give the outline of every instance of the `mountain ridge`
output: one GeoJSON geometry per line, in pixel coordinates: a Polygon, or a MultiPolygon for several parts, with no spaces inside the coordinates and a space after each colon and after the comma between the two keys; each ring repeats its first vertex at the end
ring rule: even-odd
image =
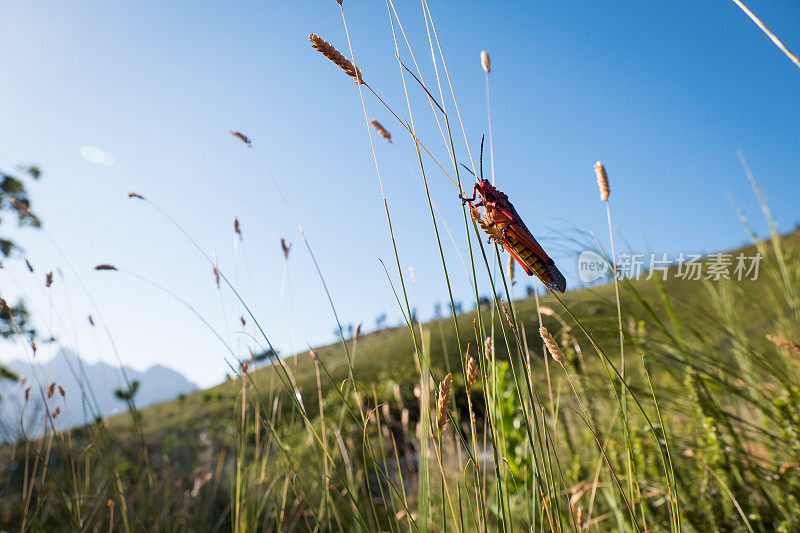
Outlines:
{"type": "MultiPolygon", "coordinates": [[[[114,390],[127,387],[121,368],[101,361],[90,363],[84,361],[69,349],[61,348],[50,361],[42,362],[34,361],[33,368],[30,363],[18,359],[10,361],[5,366],[21,377],[19,381],[0,383],[0,438],[6,439],[18,436],[23,430],[30,435],[40,433],[42,409],[41,395],[35,392],[40,384],[45,391],[52,382],[64,389],[64,397],[60,396],[60,389],[54,390],[53,398],[49,400],[51,411],[60,406],[60,416],[55,420],[56,428],[60,430],[90,422],[97,416],[104,417],[119,414],[125,410],[125,403],[114,397],[114,390]],[[25,397],[28,386],[31,390],[26,403],[25,397]]],[[[178,371],[160,364],[155,364],[140,372],[123,364],[124,373],[130,381],[140,381],[135,399],[137,407],[144,407],[172,399],[183,393],[188,393],[198,390],[198,386],[178,371]]]]}

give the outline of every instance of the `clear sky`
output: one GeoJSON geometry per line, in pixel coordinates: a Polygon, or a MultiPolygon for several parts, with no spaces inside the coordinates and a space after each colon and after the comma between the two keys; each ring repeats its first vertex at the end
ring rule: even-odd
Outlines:
{"type": "MultiPolygon", "coordinates": [[[[145,195],[179,220],[240,288],[275,344],[284,353],[333,340],[334,319],[295,225],[258,159],[260,154],[280,182],[316,253],[343,321],[374,327],[375,316],[387,312],[392,325],[401,318],[378,258],[392,265],[393,257],[358,91],[351,81],[308,46],[307,33],[315,32],[345,52],[347,47],[338,4],[332,0],[289,2],[3,2],[0,8],[0,169],[35,162],[45,175],[32,189],[34,205],[56,244],[62,248],[103,314],[124,362],[140,369],[156,363],[175,368],[203,386],[218,382],[227,370],[224,347],[190,311],[155,288],[122,273],[92,272],[96,263],[109,262],[161,284],[187,300],[242,354],[251,343],[237,319],[242,312],[228,293],[217,291],[210,268],[190,244],[146,204],[125,198],[129,190],[145,195]],[[80,155],[84,146],[97,147],[115,158],[111,167],[92,163],[80,155]],[[251,136],[258,150],[248,150],[227,133],[232,128],[251,136]],[[294,243],[286,275],[279,243],[281,235],[294,243]],[[240,218],[244,241],[234,247],[233,217],[240,218]]],[[[671,253],[720,250],[740,245],[747,237],[726,195],[735,197],[763,235],[766,229],[735,153],[741,149],[766,192],[781,229],[788,232],[800,219],[800,72],[731,1],[587,2],[432,1],[430,6],[474,155],[487,126],[482,48],[492,57],[491,91],[496,181],[572,283],[576,275],[575,251],[555,236],[576,229],[605,234],[605,211],[599,201],[592,165],[601,158],[610,174],[616,229],[634,250],[671,253]]],[[[27,295],[37,325],[89,359],[114,361],[107,338],[85,321],[93,306],[46,235],[28,231],[20,236],[36,272],[31,276],[19,260],[0,273],[3,296],[27,295]],[[53,285],[51,306],[42,287],[45,271],[61,267],[65,276],[53,285]]],[[[367,111],[395,134],[394,148],[376,139],[376,150],[405,272],[414,268],[412,295],[423,318],[447,295],[424,197],[403,158],[414,162],[413,144],[381,106],[367,94],[367,111]]],[[[353,47],[365,76],[404,118],[407,114],[385,3],[344,0],[353,47]]],[[[795,54],[800,50],[800,3],[794,0],[750,0],[749,5],[795,54]]],[[[420,3],[405,2],[397,8],[428,83],[436,85],[420,3]]],[[[460,206],[454,187],[428,162],[431,192],[464,253],[460,206]]],[[[444,163],[447,159],[443,141],[419,88],[410,87],[421,138],[444,163]]],[[[443,237],[456,296],[469,307],[469,283],[447,236],[443,237]]],[[[459,127],[454,138],[460,160],[470,164],[459,127]]],[[[2,350],[4,359],[23,355],[18,346],[2,350]]]]}

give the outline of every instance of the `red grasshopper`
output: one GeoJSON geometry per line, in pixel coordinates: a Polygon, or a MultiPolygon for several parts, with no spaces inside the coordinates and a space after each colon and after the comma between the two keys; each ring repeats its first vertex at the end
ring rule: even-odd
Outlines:
{"type": "MultiPolygon", "coordinates": [[[[553,260],[547,255],[528,229],[506,195],[491,185],[489,181],[483,178],[483,173],[481,168],[481,178],[474,186],[472,199],[461,197],[462,201],[469,204],[472,217],[491,238],[502,245],[521,266],[528,275],[535,275],[546,285],[553,290],[563,293],[566,288],[565,278],[556,267],[553,260]],[[477,207],[484,207],[484,213],[479,212],[477,207]],[[479,201],[475,202],[479,195],[479,201]]],[[[482,163],[482,142],[481,153],[481,167],[482,163]]]]}

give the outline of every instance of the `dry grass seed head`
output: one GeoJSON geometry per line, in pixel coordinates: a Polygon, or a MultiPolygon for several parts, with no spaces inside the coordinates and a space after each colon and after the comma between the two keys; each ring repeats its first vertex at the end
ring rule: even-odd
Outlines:
{"type": "Polygon", "coordinates": [[[440,383],[439,387],[437,405],[437,412],[438,426],[440,431],[443,429],[447,421],[447,415],[450,404],[450,391],[452,379],[452,374],[448,373],[440,383]]]}
{"type": "Polygon", "coordinates": [[[512,255],[508,255],[508,262],[507,266],[509,282],[510,282],[512,286],[517,282],[514,281],[515,273],[515,268],[516,262],[512,255]]]}
{"type": "Polygon", "coordinates": [[[48,385],[47,392],[47,397],[48,399],[52,398],[53,395],[55,391],[56,384],[57,383],[53,382],[48,385]]]}
{"type": "Polygon", "coordinates": [[[466,375],[467,391],[470,392],[472,387],[478,379],[478,375],[479,371],[477,361],[472,357],[468,355],[468,359],[466,367],[466,375]]]}
{"type": "Polygon", "coordinates": [[[800,353],[800,344],[795,343],[787,339],[770,335],[766,335],[766,338],[771,342],[778,346],[785,348],[795,353],[800,353]]]}
{"type": "Polygon", "coordinates": [[[51,271],[46,274],[45,279],[45,284],[47,288],[51,287],[53,280],[53,272],[51,271]]]}
{"type": "Polygon", "coordinates": [[[494,348],[492,338],[487,336],[484,342],[484,349],[485,355],[489,360],[492,357],[494,348]]]}
{"type": "Polygon", "coordinates": [[[370,120],[370,123],[380,136],[384,138],[388,143],[392,143],[391,134],[374,118],[370,120]]]}
{"type": "Polygon", "coordinates": [[[55,419],[58,417],[61,411],[60,407],[56,407],[56,408],[52,413],[52,418],[55,419]]]}
{"type": "Polygon", "coordinates": [[[61,397],[65,397],[65,391],[63,387],[59,385],[58,386],[58,391],[61,397]]]}
{"type": "Polygon", "coordinates": [[[597,182],[600,192],[601,201],[607,201],[609,197],[610,191],[609,183],[606,171],[603,165],[600,161],[597,161],[594,166],[595,174],[596,172],[597,182]]]}
{"type": "Polygon", "coordinates": [[[539,331],[541,336],[547,348],[554,360],[563,366],[565,362],[565,360],[560,348],[555,340],[549,332],[544,326],[541,326],[539,331]]]}
{"type": "Polygon", "coordinates": [[[236,235],[238,235],[240,242],[242,239],[242,234],[240,224],[238,217],[234,217],[234,231],[236,235]]]}
{"type": "Polygon", "coordinates": [[[25,262],[26,266],[31,273],[33,273],[34,272],[34,268],[30,262],[27,258],[25,258],[25,262]]]}
{"type": "Polygon", "coordinates": [[[285,260],[288,260],[288,258],[292,245],[291,243],[287,241],[284,237],[280,237],[282,238],[280,239],[282,252],[285,260]]]}
{"type": "Polygon", "coordinates": [[[516,327],[505,302],[505,301],[501,299],[500,301],[500,305],[504,315],[507,321],[514,332],[516,332],[516,327]]]}
{"type": "Polygon", "coordinates": [[[22,215],[30,215],[30,207],[25,203],[13,197],[10,201],[11,205],[22,215]]]}
{"type": "Polygon", "coordinates": [[[94,267],[94,270],[101,271],[107,270],[111,271],[115,271],[118,269],[114,266],[109,264],[99,264],[94,267]]]}
{"type": "Polygon", "coordinates": [[[357,84],[364,84],[360,70],[356,67],[346,58],[331,45],[321,38],[311,32],[309,39],[314,49],[315,49],[339,67],[349,76],[354,79],[357,84]]]}
{"type": "Polygon", "coordinates": [[[491,72],[490,63],[490,59],[488,54],[485,50],[481,52],[481,64],[483,68],[483,69],[487,74],[491,72]]]}
{"type": "Polygon", "coordinates": [[[133,192],[129,192],[128,194],[128,198],[134,198],[144,200],[144,197],[141,195],[137,193],[133,192]]]}
{"type": "Polygon", "coordinates": [[[237,138],[247,145],[252,146],[251,140],[246,136],[240,132],[236,131],[230,131],[230,134],[237,138]]]}

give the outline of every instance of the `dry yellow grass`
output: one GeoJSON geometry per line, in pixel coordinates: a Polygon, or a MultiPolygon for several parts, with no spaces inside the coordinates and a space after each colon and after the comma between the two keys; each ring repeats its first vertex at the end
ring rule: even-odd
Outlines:
{"type": "Polygon", "coordinates": [[[470,392],[472,387],[475,383],[478,377],[478,365],[476,360],[472,357],[468,355],[468,359],[466,367],[466,379],[467,391],[470,392]]]}
{"type": "Polygon", "coordinates": [[[776,345],[789,350],[796,353],[800,353],[800,344],[795,343],[787,339],[770,335],[765,335],[768,340],[776,345]]]}
{"type": "Polygon", "coordinates": [[[447,415],[450,404],[450,391],[452,379],[452,374],[448,373],[440,383],[439,388],[437,404],[437,413],[438,425],[440,432],[444,427],[447,420],[447,415]]]}
{"type": "Polygon", "coordinates": [[[601,201],[607,201],[609,197],[610,191],[609,183],[606,171],[603,165],[600,161],[597,161],[594,166],[594,169],[596,174],[598,187],[600,191],[601,201]]]}
{"type": "Polygon", "coordinates": [[[542,338],[549,352],[553,358],[558,363],[563,366],[565,360],[560,348],[555,340],[549,332],[544,326],[541,326],[539,331],[542,338]]]}
{"type": "Polygon", "coordinates": [[[392,138],[390,133],[374,118],[370,120],[370,123],[380,136],[384,138],[388,143],[392,143],[392,138]]]}
{"type": "Polygon", "coordinates": [[[346,58],[331,45],[323,39],[312,33],[313,34],[309,34],[309,39],[313,47],[331,61],[342,69],[346,74],[354,79],[357,84],[364,84],[360,70],[356,67],[346,58]]]}

